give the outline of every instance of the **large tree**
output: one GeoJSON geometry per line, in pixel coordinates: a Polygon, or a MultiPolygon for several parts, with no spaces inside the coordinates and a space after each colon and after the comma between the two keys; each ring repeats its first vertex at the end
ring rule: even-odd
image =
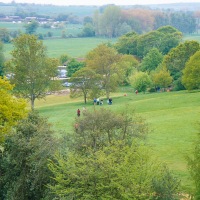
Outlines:
{"type": "Polygon", "coordinates": [[[200,71],[200,51],[197,51],[194,55],[190,57],[189,61],[187,62],[185,67],[183,71],[182,82],[186,89],[190,90],[195,89],[200,89],[200,75],[199,77],[200,71]]]}
{"type": "Polygon", "coordinates": [[[0,144],[4,139],[5,137],[14,125],[16,125],[19,120],[26,116],[26,103],[23,99],[19,99],[12,95],[13,85],[10,84],[9,81],[4,78],[1,78],[0,76],[0,144]]]}
{"type": "Polygon", "coordinates": [[[70,80],[70,81],[72,84],[70,87],[70,96],[72,97],[83,96],[84,98],[84,102],[86,105],[88,97],[89,98],[92,99],[99,96],[101,87],[100,76],[99,76],[92,70],[87,68],[83,68],[74,73],[70,80]]]}
{"type": "Polygon", "coordinates": [[[126,110],[120,114],[114,113],[109,110],[102,109],[91,112],[86,112],[83,117],[76,120],[77,128],[71,137],[68,151],[63,155],[56,156],[56,161],[51,161],[49,165],[50,169],[54,174],[53,178],[57,184],[50,185],[52,192],[62,199],[138,199],[175,199],[177,192],[178,182],[171,173],[152,157],[152,153],[149,147],[144,145],[142,141],[147,132],[144,121],[133,115],[132,109],[126,110]]]}
{"type": "Polygon", "coordinates": [[[85,63],[84,62],[80,62],[73,58],[74,59],[69,60],[69,62],[67,64],[67,73],[68,77],[71,77],[75,72],[79,70],[85,66],[85,63]]]}
{"type": "Polygon", "coordinates": [[[182,85],[182,87],[178,87],[176,86],[177,84],[181,86],[180,83],[181,83],[182,71],[185,67],[186,63],[192,55],[194,55],[200,48],[200,46],[198,42],[196,41],[185,41],[185,42],[180,44],[175,48],[171,49],[169,53],[164,57],[163,63],[167,68],[170,72],[171,75],[175,81],[174,85],[179,89],[184,88],[182,85]]]}
{"type": "Polygon", "coordinates": [[[164,89],[171,85],[173,79],[170,75],[170,72],[165,68],[167,67],[157,67],[159,68],[155,70],[152,74],[152,80],[156,88],[158,88],[159,87],[164,89]]]}
{"type": "Polygon", "coordinates": [[[36,36],[32,35],[28,35],[24,34],[17,38],[13,42],[14,46],[14,50],[11,52],[12,58],[7,64],[7,70],[14,75],[11,77],[11,82],[15,84],[15,90],[18,94],[27,99],[31,101],[31,108],[34,109],[34,105],[35,99],[39,99],[45,97],[48,91],[51,91],[52,82],[52,78],[57,76],[57,67],[60,63],[55,59],[51,59],[47,57],[46,53],[46,49],[41,41],[38,41],[36,36]]]}
{"type": "Polygon", "coordinates": [[[170,72],[174,79],[178,79],[182,75],[181,71],[185,68],[186,61],[187,62],[191,56],[195,54],[199,49],[200,51],[200,46],[199,42],[195,41],[185,41],[185,42],[180,44],[176,47],[172,49],[171,50],[168,54],[164,57],[163,64],[166,65],[167,69],[171,71],[170,72]]]}
{"type": "Polygon", "coordinates": [[[124,54],[128,54],[137,55],[137,40],[138,34],[134,32],[129,32],[131,33],[128,33],[118,38],[118,39],[116,43],[114,46],[117,50],[120,53],[124,54]]]}
{"type": "Polygon", "coordinates": [[[176,29],[170,26],[165,26],[153,31],[149,32],[140,36],[137,41],[137,55],[142,58],[149,52],[149,50],[153,48],[153,47],[158,49],[163,55],[166,55],[170,50],[172,48],[176,47],[180,42],[182,38],[182,34],[176,29]]]}
{"type": "Polygon", "coordinates": [[[106,7],[101,17],[100,18],[100,29],[101,35],[104,35],[110,37],[116,37],[117,35],[117,28],[120,22],[121,15],[121,11],[120,7],[114,5],[110,5],[106,7]]]}
{"type": "Polygon", "coordinates": [[[141,91],[145,93],[148,87],[150,87],[152,82],[151,81],[150,77],[147,72],[137,72],[133,74],[130,78],[130,82],[131,84],[134,88],[134,89],[139,91],[140,93],[141,91]]]}
{"type": "Polygon", "coordinates": [[[116,88],[119,82],[122,81],[119,77],[124,73],[123,69],[119,68],[116,64],[120,59],[120,55],[112,48],[104,44],[102,44],[100,45],[91,51],[90,51],[86,57],[86,66],[91,69],[94,70],[97,74],[101,75],[102,85],[106,93],[107,98],[109,98],[110,92],[114,91],[116,88]]]}
{"type": "Polygon", "coordinates": [[[47,162],[48,164],[48,159],[52,158],[56,151],[62,143],[60,139],[60,141],[55,137],[55,133],[52,129],[50,125],[45,118],[39,116],[39,114],[35,112],[30,112],[28,117],[23,120],[17,125],[13,134],[6,138],[4,145],[4,151],[2,155],[0,152],[0,199],[5,199],[26,200],[33,199],[37,200],[42,199],[53,199],[50,193],[48,197],[48,191],[47,184],[53,181],[51,179],[51,173],[48,169],[47,162]]]}
{"type": "Polygon", "coordinates": [[[141,63],[141,70],[144,71],[151,72],[149,71],[155,70],[162,61],[163,60],[163,56],[161,52],[156,48],[152,48],[143,59],[141,63]]]}

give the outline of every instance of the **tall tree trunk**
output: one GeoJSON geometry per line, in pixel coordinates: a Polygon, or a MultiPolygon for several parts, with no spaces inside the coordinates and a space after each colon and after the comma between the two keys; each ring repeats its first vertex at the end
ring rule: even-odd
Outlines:
{"type": "Polygon", "coordinates": [[[31,95],[31,109],[34,110],[34,106],[35,96],[33,95],[31,95]]]}

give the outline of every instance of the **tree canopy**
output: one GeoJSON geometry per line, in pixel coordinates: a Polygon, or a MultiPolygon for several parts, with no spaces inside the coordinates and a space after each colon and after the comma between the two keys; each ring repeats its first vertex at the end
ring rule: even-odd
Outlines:
{"type": "Polygon", "coordinates": [[[187,62],[185,67],[183,71],[182,82],[186,89],[190,90],[195,89],[199,89],[200,87],[200,75],[199,77],[200,71],[200,51],[197,51],[194,55],[190,57],[189,61],[187,62]]]}
{"type": "Polygon", "coordinates": [[[149,72],[156,69],[161,62],[162,62],[163,58],[163,56],[161,52],[156,48],[152,48],[143,59],[141,63],[141,67],[139,68],[143,71],[145,71],[149,72]]]}
{"type": "Polygon", "coordinates": [[[70,80],[70,81],[72,84],[70,87],[70,96],[73,97],[83,96],[84,97],[84,101],[85,105],[87,102],[87,98],[92,99],[98,96],[100,96],[101,90],[100,92],[101,87],[100,76],[99,76],[92,70],[85,67],[84,67],[74,73],[70,80]]]}
{"type": "Polygon", "coordinates": [[[3,156],[0,151],[0,175],[1,173],[0,182],[0,199],[14,199],[19,200],[38,199],[42,199],[45,197],[48,199],[53,199],[52,194],[49,193],[49,190],[46,185],[53,181],[50,177],[51,177],[51,173],[47,166],[48,160],[52,158],[56,151],[62,146],[62,142],[58,140],[55,136],[55,134],[50,125],[45,118],[39,116],[39,114],[35,112],[30,112],[28,117],[19,122],[14,132],[7,137],[4,144],[3,156]]]}
{"type": "Polygon", "coordinates": [[[41,41],[38,41],[36,36],[32,35],[28,35],[24,34],[13,40],[14,50],[11,52],[12,58],[7,64],[7,72],[14,74],[11,78],[11,83],[15,83],[15,92],[19,95],[31,101],[31,106],[33,110],[35,99],[39,99],[45,97],[48,91],[51,91],[51,86],[54,82],[52,81],[53,77],[56,77],[57,73],[57,68],[59,64],[58,60],[49,58],[46,55],[46,49],[41,41]]]}
{"type": "Polygon", "coordinates": [[[145,122],[136,116],[133,117],[133,112],[127,110],[120,114],[114,113],[109,110],[102,109],[89,112],[87,111],[84,116],[76,120],[77,127],[71,136],[68,151],[61,155],[57,155],[55,159],[49,162],[49,167],[54,175],[55,183],[48,186],[59,198],[69,199],[148,199],[152,198],[169,199],[174,199],[176,198],[179,185],[178,181],[169,170],[151,156],[151,149],[142,142],[147,132],[145,122]]]}
{"type": "Polygon", "coordinates": [[[111,48],[104,44],[101,44],[91,51],[90,51],[86,57],[86,66],[91,69],[94,70],[97,74],[101,75],[101,79],[103,88],[105,90],[107,98],[109,98],[110,92],[115,90],[118,84],[118,83],[122,81],[119,77],[124,73],[123,69],[119,68],[116,64],[120,59],[120,56],[115,49],[111,48]]]}
{"type": "Polygon", "coordinates": [[[4,140],[5,136],[6,135],[7,135],[13,126],[16,125],[19,120],[23,119],[26,115],[26,104],[25,100],[16,98],[17,97],[13,96],[12,91],[14,86],[10,84],[8,80],[6,78],[2,78],[0,77],[0,122],[0,143],[4,140]]]}

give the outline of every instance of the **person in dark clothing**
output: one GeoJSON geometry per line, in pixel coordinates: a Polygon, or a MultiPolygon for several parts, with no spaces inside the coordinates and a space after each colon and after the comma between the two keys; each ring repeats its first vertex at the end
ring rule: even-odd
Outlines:
{"type": "Polygon", "coordinates": [[[78,109],[77,112],[77,116],[80,117],[80,109],[78,109]]]}

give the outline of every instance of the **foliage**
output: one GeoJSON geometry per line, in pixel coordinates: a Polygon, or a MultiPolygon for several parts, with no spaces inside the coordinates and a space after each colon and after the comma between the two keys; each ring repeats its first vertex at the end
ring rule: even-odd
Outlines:
{"type": "Polygon", "coordinates": [[[182,32],[184,33],[188,33],[190,34],[195,32],[196,30],[196,20],[193,13],[189,12],[175,12],[170,15],[170,23],[171,21],[170,25],[176,28],[182,32]]]}
{"type": "Polygon", "coordinates": [[[177,180],[172,176],[167,176],[168,180],[162,175],[165,173],[156,173],[162,171],[159,165],[151,155],[151,150],[138,139],[132,140],[146,134],[146,129],[142,129],[144,128],[143,120],[139,122],[137,116],[133,117],[126,111],[122,114],[113,113],[108,110],[103,109],[103,110],[94,111],[89,113],[87,111],[81,120],[81,118],[77,119],[78,128],[70,140],[75,142],[75,144],[71,145],[67,153],[63,155],[56,155],[56,161],[49,162],[49,169],[53,172],[56,183],[55,185],[49,185],[50,189],[60,198],[83,199],[155,199],[154,197],[165,197],[170,193],[171,200],[177,192],[178,184],[177,180]],[[160,182],[163,180],[167,183],[160,191],[155,187],[156,183],[160,182]]]}
{"type": "Polygon", "coordinates": [[[111,38],[117,36],[117,28],[120,21],[121,14],[121,10],[120,7],[114,5],[110,5],[106,7],[103,13],[99,19],[101,21],[97,22],[99,23],[99,29],[100,27],[99,33],[100,31],[101,35],[104,35],[111,38]]]}
{"type": "Polygon", "coordinates": [[[140,92],[141,92],[141,91],[145,93],[148,87],[150,87],[152,83],[150,77],[147,73],[148,72],[137,72],[130,77],[130,82],[133,87],[140,92]]]}
{"type": "Polygon", "coordinates": [[[191,176],[195,186],[194,196],[195,198],[193,199],[198,200],[200,197],[200,164],[199,166],[200,160],[200,133],[198,133],[197,140],[195,141],[193,150],[192,155],[188,155],[187,159],[188,161],[188,166],[190,173],[191,176]]]}
{"type": "Polygon", "coordinates": [[[171,49],[171,50],[164,58],[163,63],[167,68],[168,69],[175,80],[179,79],[182,75],[182,72],[181,72],[185,67],[186,62],[188,61],[190,57],[196,53],[200,48],[200,46],[198,42],[196,41],[185,41],[185,42],[180,44],[175,48],[171,49]]]}
{"type": "Polygon", "coordinates": [[[137,39],[138,35],[134,32],[129,32],[131,33],[128,33],[118,38],[118,39],[115,45],[114,46],[117,50],[119,53],[126,54],[130,54],[137,55],[137,39]]]}
{"type": "Polygon", "coordinates": [[[155,31],[151,31],[147,33],[142,35],[138,38],[137,47],[137,57],[138,55],[141,59],[142,58],[148,53],[150,49],[155,48],[156,48],[164,55],[166,55],[170,50],[170,49],[175,47],[180,43],[182,36],[182,34],[176,29],[172,27],[168,26],[164,27],[162,27],[158,29],[155,31]]]}
{"type": "Polygon", "coordinates": [[[132,114],[134,113],[133,109],[126,109],[122,112],[118,113],[112,112],[108,109],[104,109],[96,110],[91,112],[87,111],[82,118],[77,118],[75,123],[78,124],[78,127],[75,134],[73,136],[74,138],[72,144],[73,148],[81,152],[87,151],[87,148],[91,148],[95,151],[101,149],[105,146],[113,145],[117,141],[123,141],[127,144],[131,144],[133,138],[138,138],[142,139],[146,138],[148,130],[146,125],[144,121],[139,116],[132,114]]]}
{"type": "Polygon", "coordinates": [[[120,77],[124,74],[124,70],[120,68],[117,64],[120,59],[120,57],[118,53],[112,48],[104,44],[101,44],[87,54],[86,59],[86,66],[91,69],[95,71],[97,74],[101,75],[101,79],[103,88],[105,90],[107,98],[109,98],[110,92],[115,90],[119,83],[123,81],[120,77]]]}
{"type": "Polygon", "coordinates": [[[26,116],[26,112],[25,107],[26,109],[26,103],[23,99],[19,99],[12,95],[13,85],[12,86],[6,78],[2,78],[0,77],[0,122],[0,143],[4,140],[5,134],[6,136],[13,126],[17,124],[19,120],[20,120],[26,116]]]}
{"type": "Polygon", "coordinates": [[[83,28],[82,33],[81,32],[80,37],[94,37],[95,35],[95,33],[93,25],[90,23],[86,23],[83,28]]]}
{"type": "Polygon", "coordinates": [[[84,62],[80,62],[75,59],[71,59],[67,64],[67,75],[70,77],[77,71],[84,67],[85,67],[85,63],[84,62]]]}
{"type": "MultiPolygon", "coordinates": [[[[16,130],[13,134],[6,138],[4,145],[4,150],[3,155],[0,156],[0,171],[1,175],[0,186],[0,199],[14,199],[18,200],[39,199],[43,199],[49,192],[46,185],[53,181],[50,179],[51,173],[48,169],[47,164],[49,159],[53,158],[55,151],[58,150],[58,145],[62,146],[58,139],[56,139],[50,125],[48,124],[46,119],[41,117],[35,112],[31,112],[26,119],[22,120],[16,127],[16,130]]],[[[51,199],[53,199],[51,194],[51,199]]]]}
{"type": "Polygon", "coordinates": [[[187,62],[184,70],[183,71],[182,82],[185,87],[187,90],[198,89],[200,88],[200,75],[199,77],[200,71],[200,61],[199,57],[200,55],[200,51],[197,51],[194,55],[190,57],[189,61],[187,62]]]}
{"type": "Polygon", "coordinates": [[[126,73],[122,73],[122,76],[120,77],[123,81],[123,83],[121,84],[129,85],[130,83],[129,77],[133,74],[132,73],[138,69],[139,63],[139,62],[134,56],[130,55],[122,55],[120,59],[117,64],[118,68],[123,69],[123,71],[126,73]]]}
{"type": "Polygon", "coordinates": [[[13,57],[7,64],[7,68],[8,72],[13,74],[12,79],[11,77],[11,82],[15,84],[15,89],[16,93],[25,98],[31,101],[31,106],[34,110],[34,105],[35,99],[39,99],[46,96],[47,91],[51,91],[50,84],[52,83],[51,78],[56,77],[57,71],[58,61],[55,59],[51,59],[46,56],[46,50],[41,41],[37,41],[37,37],[33,35],[28,35],[24,34],[17,38],[13,41],[14,49],[11,53],[13,57]]]}
{"type": "Polygon", "coordinates": [[[163,56],[157,48],[152,48],[143,59],[141,63],[141,70],[144,71],[151,72],[149,71],[155,70],[162,61],[163,60],[163,56]]]}
{"type": "Polygon", "coordinates": [[[154,15],[154,13],[155,11],[148,9],[137,8],[133,9],[129,8],[131,9],[123,9],[122,12],[122,21],[126,22],[127,24],[131,26],[132,30],[138,33],[144,33],[149,31],[153,29],[154,15]]]}
{"type": "Polygon", "coordinates": [[[4,43],[6,43],[10,42],[10,40],[9,31],[5,28],[0,28],[0,41],[4,43]]]}
{"type": "Polygon", "coordinates": [[[61,55],[59,60],[61,65],[65,64],[69,59],[69,56],[67,54],[63,54],[61,55]]]}
{"type": "Polygon", "coordinates": [[[34,21],[29,22],[26,24],[24,26],[26,30],[26,34],[35,34],[37,29],[39,25],[37,21],[33,20],[34,21]]]}
{"type": "Polygon", "coordinates": [[[99,77],[95,72],[88,68],[84,67],[74,73],[70,80],[70,81],[72,84],[70,88],[70,96],[72,97],[83,96],[84,98],[84,102],[86,105],[87,101],[87,98],[93,99],[94,98],[97,96],[99,96],[101,92],[100,91],[101,85],[99,77]],[[90,95],[94,95],[95,93],[95,97],[90,95]]]}
{"type": "Polygon", "coordinates": [[[164,89],[168,87],[172,82],[173,78],[171,77],[169,71],[165,68],[167,67],[163,67],[159,68],[158,66],[158,70],[157,68],[153,73],[152,71],[152,80],[156,88],[161,87],[159,88],[164,88],[164,89]]]}

